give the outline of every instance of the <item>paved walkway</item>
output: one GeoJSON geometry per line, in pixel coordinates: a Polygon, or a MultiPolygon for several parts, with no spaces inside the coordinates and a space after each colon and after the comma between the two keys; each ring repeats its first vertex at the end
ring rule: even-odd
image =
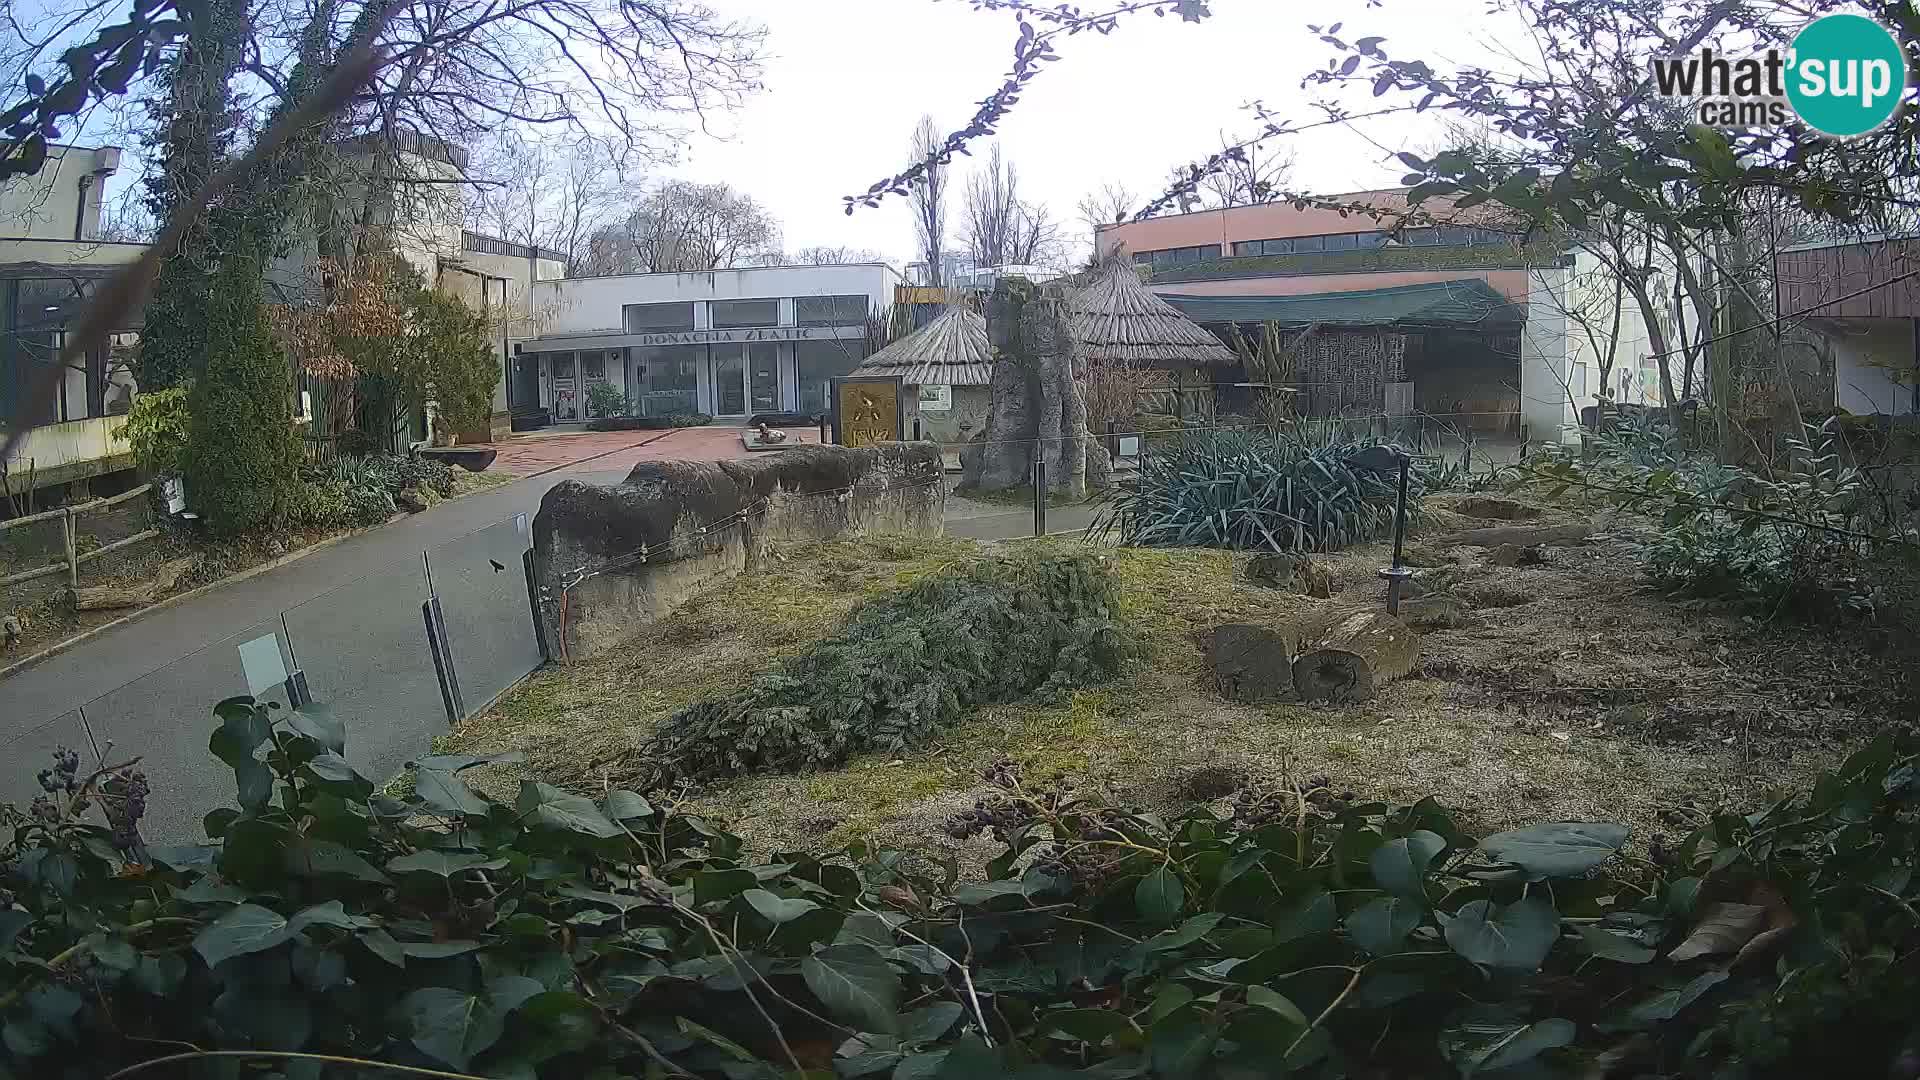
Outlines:
{"type": "MultiPolygon", "coordinates": [[[[518,476],[534,476],[557,468],[590,466],[596,471],[628,471],[640,461],[671,459],[699,461],[725,460],[745,456],[740,429],[730,424],[663,431],[583,432],[522,437],[497,446],[498,453],[493,468],[518,476]]],[[[791,443],[819,443],[818,428],[792,428],[787,430],[791,443]]]]}
{"type": "MultiPolygon", "coordinates": [[[[538,658],[528,619],[514,515],[532,517],[546,491],[565,479],[617,484],[638,460],[669,457],[713,460],[744,455],[734,428],[554,437],[513,446],[518,469],[543,458],[546,472],[454,501],[326,547],[279,568],[205,592],[100,635],[0,682],[1,801],[30,798],[37,764],[58,744],[118,760],[142,753],[152,789],[149,835],[174,838],[198,833],[197,813],[232,797],[232,775],[205,751],[210,706],[247,688],[238,645],[275,634],[290,652],[282,661],[306,671],[316,697],[333,705],[350,725],[349,758],[371,775],[383,775],[405,759],[426,751],[429,737],[447,726],[437,681],[425,647],[421,604],[429,593],[428,572],[446,608],[451,644],[469,708],[476,708],[538,658]]],[[[1031,508],[953,498],[948,533],[986,540],[1032,535],[1031,508]]],[[[1092,515],[1086,508],[1053,508],[1047,524],[1054,533],[1078,532],[1092,515]]]]}

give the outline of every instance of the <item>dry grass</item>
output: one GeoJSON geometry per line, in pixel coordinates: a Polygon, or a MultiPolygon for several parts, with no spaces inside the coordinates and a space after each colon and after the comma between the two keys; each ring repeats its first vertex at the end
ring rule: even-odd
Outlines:
{"type": "MultiPolygon", "coordinates": [[[[1641,844],[1654,832],[1681,833],[1702,807],[1749,805],[1838,758],[1892,715],[1888,664],[1841,638],[1687,609],[1642,588],[1629,546],[1621,539],[1552,551],[1545,567],[1495,568],[1475,549],[1426,549],[1453,564],[1421,574],[1435,587],[1463,598],[1472,612],[1463,625],[1426,634],[1422,670],[1361,706],[1235,705],[1213,693],[1203,651],[1205,632],[1226,620],[1311,626],[1355,605],[1379,602],[1384,548],[1357,549],[1331,558],[1335,597],[1318,601],[1246,582],[1243,555],[1211,551],[1110,550],[1122,591],[1122,616],[1145,643],[1145,657],[1124,677],[1059,704],[992,707],[906,758],[866,757],[830,774],[753,777],[687,793],[688,806],[726,818],[765,850],[823,847],[856,838],[953,850],[970,864],[988,850],[986,841],[949,842],[938,823],[980,795],[979,771],[1000,756],[1019,760],[1031,775],[1059,772],[1148,805],[1175,807],[1196,773],[1225,770],[1261,784],[1322,773],[1359,798],[1410,801],[1430,793],[1485,830],[1550,819],[1607,819],[1631,824],[1641,844]]],[[[746,680],[826,633],[858,600],[985,551],[968,541],[864,541],[791,548],[770,570],[732,583],[665,621],[622,654],[541,675],[490,713],[465,725],[453,740],[464,750],[524,749],[530,772],[586,789],[604,784],[592,766],[634,746],[671,709],[746,680]]],[[[1444,526],[1490,524],[1440,511],[1444,526]]]]}

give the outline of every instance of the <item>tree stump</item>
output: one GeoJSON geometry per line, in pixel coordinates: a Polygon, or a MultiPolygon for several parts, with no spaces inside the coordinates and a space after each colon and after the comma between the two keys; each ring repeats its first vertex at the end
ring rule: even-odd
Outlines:
{"type": "Polygon", "coordinates": [[[1367,700],[1386,682],[1409,674],[1418,658],[1419,634],[1385,611],[1367,610],[1344,617],[1302,649],[1293,666],[1293,684],[1303,700],[1348,703],[1367,700]]]}
{"type": "Polygon", "coordinates": [[[1304,555],[1282,552],[1270,552],[1254,555],[1246,569],[1246,576],[1251,580],[1275,588],[1292,590],[1308,596],[1323,599],[1330,598],[1332,591],[1332,574],[1329,566],[1304,555]]]}
{"type": "Polygon", "coordinates": [[[1225,624],[1213,629],[1209,643],[1209,653],[1217,690],[1230,700],[1246,703],[1263,703],[1291,698],[1294,690],[1292,667],[1294,643],[1289,633],[1264,627],[1244,624],[1225,624]]]}
{"type": "Polygon", "coordinates": [[[962,490],[1007,490],[1031,484],[1036,447],[1046,466],[1048,490],[1076,499],[1084,498],[1089,489],[1105,490],[1111,486],[1111,461],[1104,446],[1088,430],[1085,400],[1078,379],[1067,289],[1054,283],[1038,288],[1022,277],[1002,278],[988,303],[988,334],[993,353],[989,411],[979,439],[962,452],[962,490]]]}
{"type": "Polygon", "coordinates": [[[1459,513],[1476,518],[1511,521],[1523,520],[1538,517],[1542,511],[1538,508],[1512,499],[1494,496],[1473,496],[1460,501],[1452,507],[1459,513]]]}
{"type": "Polygon", "coordinates": [[[1511,544],[1518,547],[1537,546],[1577,546],[1585,543],[1597,530],[1585,525],[1565,526],[1504,526],[1469,530],[1438,539],[1436,543],[1446,546],[1466,546],[1496,548],[1504,544],[1511,544]]]}
{"type": "Polygon", "coordinates": [[[1459,627],[1467,621],[1467,609],[1457,598],[1445,595],[1429,595],[1414,599],[1403,599],[1400,605],[1399,618],[1409,626],[1418,629],[1439,629],[1459,627]]]}

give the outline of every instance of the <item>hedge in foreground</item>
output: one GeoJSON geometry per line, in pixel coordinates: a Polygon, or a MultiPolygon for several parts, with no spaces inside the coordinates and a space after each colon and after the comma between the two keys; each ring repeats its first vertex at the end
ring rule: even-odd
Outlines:
{"type": "Polygon", "coordinates": [[[235,770],[238,807],[206,815],[211,844],[143,851],[133,830],[146,782],[128,766],[85,773],[61,754],[0,854],[0,1077],[131,1076],[385,1076],[372,1061],[479,1077],[1272,1077],[1811,1077],[1909,1075],[1920,892],[1914,881],[1917,740],[1881,741],[1801,793],[1748,816],[1720,814],[1652,867],[1622,867],[1623,828],[1594,822],[1553,824],[1472,840],[1429,800],[1410,807],[1339,804],[1321,787],[1242,801],[1229,821],[1201,811],[1170,821],[1031,786],[1005,765],[988,774],[997,794],[949,824],[956,835],[990,830],[1004,847],[984,882],[866,846],[752,861],[724,829],[619,789],[593,799],[528,781],[511,807],[475,794],[459,778],[475,757],[422,758],[409,797],[383,796],[345,760],[342,724],[318,708],[287,715],[239,698],[220,703],[211,748],[235,770]]]}
{"type": "Polygon", "coordinates": [[[834,767],[860,752],[913,750],[975,707],[1102,681],[1117,673],[1127,652],[1113,617],[1117,583],[1102,559],[1087,554],[1045,554],[990,560],[930,577],[861,606],[839,631],[737,693],[687,706],[661,723],[645,755],[662,780],[834,767]]]}

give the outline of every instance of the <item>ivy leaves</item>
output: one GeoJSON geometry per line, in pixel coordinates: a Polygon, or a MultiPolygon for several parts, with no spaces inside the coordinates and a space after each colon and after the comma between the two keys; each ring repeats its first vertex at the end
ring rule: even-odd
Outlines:
{"type": "MultiPolygon", "coordinates": [[[[1738,1057],[1756,1009],[1768,1023],[1794,1016],[1790,995],[1871,993],[1902,950],[1914,949],[1911,805],[1920,741],[1877,743],[1802,795],[1751,815],[1723,814],[1680,848],[1678,876],[1632,887],[1603,877],[1625,831],[1608,823],[1549,823],[1472,841],[1430,799],[1403,809],[1368,804],[1249,828],[1199,810],[1174,820],[1059,796],[1040,803],[1010,782],[992,812],[1017,823],[986,881],[914,872],[908,858],[864,847],[746,859],[738,838],[623,791],[599,799],[531,782],[510,808],[471,793],[484,809],[449,825],[417,791],[406,799],[371,794],[349,811],[340,787],[308,782],[305,764],[328,752],[325,725],[270,721],[252,759],[274,774],[268,802],[222,816],[214,852],[174,851],[128,874],[85,845],[32,847],[19,862],[36,868],[57,852],[75,865],[70,879],[8,878],[32,903],[0,909],[0,971],[23,989],[0,997],[0,1070],[37,1076],[51,1055],[92,1039],[102,1065],[145,1060],[157,1051],[121,1038],[98,1002],[136,1009],[197,1046],[294,1049],[420,1063],[477,1075],[768,1075],[792,1071],[763,1011],[809,1067],[848,1077],[1039,1075],[1258,1075],[1330,1062],[1387,1075],[1497,1077],[1548,1074],[1618,1038],[1654,1039],[1681,1061],[1694,1043],[1738,1057]],[[1741,964],[1728,933],[1762,904],[1778,939],[1778,970],[1741,964]],[[55,894],[99,916],[76,930],[55,894]],[[1781,885],[1736,889],[1736,874],[1776,877],[1781,885]],[[83,955],[85,981],[51,976],[83,955]],[[1872,889],[1832,888],[1852,874],[1872,889]]],[[[232,708],[218,723],[240,748],[260,730],[232,708]]],[[[417,763],[416,774],[455,775],[478,760],[454,756],[417,763]]]]}
{"type": "Polygon", "coordinates": [[[482,993],[473,994],[443,987],[427,987],[414,991],[401,1001],[400,1010],[409,1019],[411,1042],[422,1051],[456,1069],[466,1070],[475,1057],[493,1046],[504,1032],[507,1014],[545,989],[537,980],[511,974],[490,981],[482,993]]]}

